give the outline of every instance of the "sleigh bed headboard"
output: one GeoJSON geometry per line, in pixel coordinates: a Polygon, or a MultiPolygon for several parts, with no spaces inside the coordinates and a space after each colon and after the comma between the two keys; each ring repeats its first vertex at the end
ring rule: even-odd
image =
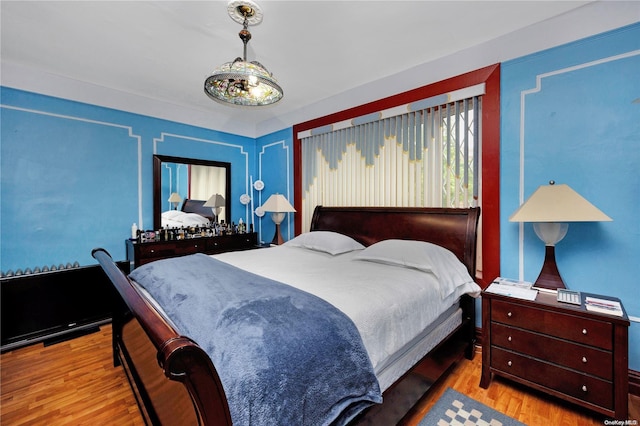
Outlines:
{"type": "Polygon", "coordinates": [[[203,207],[207,200],[203,200],[185,199],[182,206],[181,210],[187,213],[195,213],[200,215],[210,220],[213,220],[213,213],[211,207],[203,207]]]}
{"type": "Polygon", "coordinates": [[[386,239],[398,239],[426,241],[445,247],[454,253],[466,266],[471,276],[475,277],[476,259],[477,226],[480,214],[480,207],[464,208],[372,207],[329,207],[317,206],[314,211],[310,231],[330,230],[347,235],[367,246],[386,239]]]}

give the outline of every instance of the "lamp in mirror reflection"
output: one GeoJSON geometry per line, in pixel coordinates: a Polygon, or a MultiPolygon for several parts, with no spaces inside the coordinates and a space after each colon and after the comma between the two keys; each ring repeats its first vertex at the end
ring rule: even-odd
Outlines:
{"type": "Polygon", "coordinates": [[[280,225],[288,212],[297,212],[283,195],[277,193],[271,195],[267,201],[261,206],[261,209],[266,212],[271,212],[271,217],[275,225],[275,232],[271,244],[279,245],[284,243],[280,230],[280,225]]]}
{"type": "Polygon", "coordinates": [[[535,282],[535,286],[550,289],[567,288],[559,272],[555,258],[555,245],[564,238],[568,230],[568,222],[588,222],[611,221],[613,220],[567,185],[563,184],[556,185],[554,181],[550,181],[548,185],[541,186],[510,216],[509,221],[514,222],[532,222],[535,233],[545,244],[545,260],[539,276],[535,282]]]}
{"type": "Polygon", "coordinates": [[[182,197],[176,192],[172,192],[168,200],[171,204],[172,203],[174,210],[177,210],[177,207],[179,203],[183,201],[182,197]]]}
{"type": "Polygon", "coordinates": [[[205,79],[204,86],[205,94],[215,101],[220,103],[241,106],[264,106],[278,102],[283,96],[283,90],[270,72],[263,65],[256,61],[247,62],[247,45],[252,36],[247,26],[259,24],[262,20],[262,10],[257,4],[249,0],[237,0],[228,2],[227,10],[233,20],[242,24],[244,28],[239,32],[239,36],[243,43],[244,47],[242,58],[238,57],[234,61],[225,63],[215,69],[210,76],[205,79]]]}
{"type": "Polygon", "coordinates": [[[214,222],[217,223],[218,221],[218,217],[221,213],[222,209],[225,205],[225,198],[221,195],[216,193],[211,196],[203,205],[203,207],[210,207],[214,216],[214,222]]]}

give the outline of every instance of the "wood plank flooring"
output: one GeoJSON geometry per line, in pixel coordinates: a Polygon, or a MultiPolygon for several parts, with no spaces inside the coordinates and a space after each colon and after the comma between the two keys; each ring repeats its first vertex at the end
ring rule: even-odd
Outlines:
{"type": "MultiPolygon", "coordinates": [[[[481,373],[482,361],[481,351],[478,347],[473,361],[464,359],[454,367],[451,372],[443,380],[432,387],[427,398],[417,405],[416,416],[404,424],[408,426],[416,426],[445,391],[449,387],[523,423],[532,426],[573,426],[577,425],[586,426],[594,425],[603,426],[605,418],[596,413],[565,402],[553,397],[498,377],[494,377],[488,389],[482,389],[479,385],[481,373]]],[[[637,422],[628,424],[640,424],[640,398],[635,396],[629,396],[629,418],[637,422]]]]}
{"type": "Polygon", "coordinates": [[[16,426],[27,425],[145,425],[122,367],[114,368],[111,347],[111,324],[101,326],[101,331],[45,347],[42,343],[4,353],[0,357],[1,381],[0,424],[16,426]]]}
{"type": "MultiPolygon", "coordinates": [[[[114,368],[112,362],[110,325],[103,325],[99,332],[47,347],[37,344],[5,353],[0,356],[1,381],[0,424],[16,426],[25,425],[144,425],[122,367],[114,368]]],[[[445,379],[435,385],[430,393],[417,407],[416,415],[405,422],[405,426],[415,426],[446,389],[450,387],[529,425],[603,425],[603,419],[589,411],[562,403],[558,400],[498,378],[494,380],[488,390],[480,388],[481,358],[479,352],[473,361],[462,360],[445,379]]],[[[630,396],[630,419],[640,420],[640,398],[630,396]]]]}

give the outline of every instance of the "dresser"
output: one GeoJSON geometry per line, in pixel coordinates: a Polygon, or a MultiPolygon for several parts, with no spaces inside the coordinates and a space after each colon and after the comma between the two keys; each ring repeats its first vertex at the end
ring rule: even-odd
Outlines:
{"type": "Polygon", "coordinates": [[[160,259],[198,253],[215,254],[230,251],[234,251],[250,249],[257,247],[257,233],[244,233],[242,234],[233,234],[208,237],[201,237],[179,240],[147,242],[143,243],[131,240],[126,240],[127,254],[127,258],[131,270],[141,265],[160,259]]]}
{"type": "Polygon", "coordinates": [[[539,292],[534,302],[491,293],[482,292],[482,318],[483,342],[481,388],[489,388],[493,373],[616,419],[627,419],[628,411],[628,333],[629,321],[626,313],[621,317],[587,311],[583,304],[586,296],[620,301],[611,297],[582,293],[582,306],[557,302],[555,294],[539,292]]]}

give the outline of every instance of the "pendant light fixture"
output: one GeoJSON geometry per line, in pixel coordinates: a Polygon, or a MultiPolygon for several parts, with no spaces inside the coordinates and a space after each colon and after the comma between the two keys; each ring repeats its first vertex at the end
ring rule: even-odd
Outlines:
{"type": "Polygon", "coordinates": [[[230,16],[233,20],[243,25],[243,29],[238,34],[244,45],[243,58],[239,57],[216,68],[210,76],[204,81],[204,91],[212,99],[221,103],[242,106],[263,106],[272,104],[279,101],[283,96],[283,90],[269,71],[257,61],[248,62],[246,58],[247,54],[247,45],[252,36],[247,26],[259,24],[263,16],[261,8],[255,3],[249,0],[235,0],[229,2],[227,9],[230,16]]]}

